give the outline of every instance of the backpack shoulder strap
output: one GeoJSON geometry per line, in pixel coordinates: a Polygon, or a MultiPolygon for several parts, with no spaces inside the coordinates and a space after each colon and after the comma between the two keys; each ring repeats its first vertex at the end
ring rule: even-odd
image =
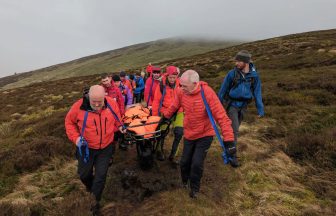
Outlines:
{"type": "Polygon", "coordinates": [[[163,85],[163,81],[161,79],[160,84],[160,91],[162,95],[160,101],[160,102],[158,111],[159,117],[161,113],[160,112],[161,109],[163,104],[164,99],[166,92],[166,87],[167,86],[163,85]]]}
{"type": "Polygon", "coordinates": [[[238,81],[239,81],[241,75],[240,74],[237,70],[236,68],[234,71],[234,77],[231,83],[229,90],[234,89],[232,88],[236,88],[239,83],[238,81]]]}
{"type": "Polygon", "coordinates": [[[85,111],[84,119],[81,132],[81,140],[83,138],[86,126],[86,124],[88,116],[88,111],[85,111]]]}
{"type": "Polygon", "coordinates": [[[154,84],[154,80],[152,76],[152,82],[150,87],[149,94],[147,100],[147,106],[148,106],[150,99],[152,95],[152,89],[154,84]]]}
{"type": "Polygon", "coordinates": [[[163,90],[165,86],[164,87],[163,80],[161,80],[160,83],[160,91],[162,95],[163,91],[163,90]]]}
{"type": "Polygon", "coordinates": [[[230,160],[228,153],[226,149],[222,138],[221,137],[215,122],[212,114],[208,103],[206,99],[204,91],[202,85],[201,87],[201,94],[206,110],[211,123],[214,130],[221,146],[223,150],[222,157],[224,161],[225,164],[228,164],[230,160]]]}
{"type": "MultiPolygon", "coordinates": [[[[86,126],[87,119],[88,117],[88,113],[90,112],[86,111],[85,112],[84,119],[82,127],[80,139],[81,145],[85,145],[85,151],[83,160],[85,164],[86,163],[89,161],[89,150],[88,143],[86,142],[84,138],[84,134],[86,126]]],[[[81,158],[82,156],[82,149],[79,147],[78,151],[80,156],[81,158]]]]}
{"type": "Polygon", "coordinates": [[[114,111],[111,106],[107,101],[106,104],[108,108],[111,112],[116,120],[121,124],[124,129],[125,129],[125,125],[121,122],[117,115],[114,111]]]}

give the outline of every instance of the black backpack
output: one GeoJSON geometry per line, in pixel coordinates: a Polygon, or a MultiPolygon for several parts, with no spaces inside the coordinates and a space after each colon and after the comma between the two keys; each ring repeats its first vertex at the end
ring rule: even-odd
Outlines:
{"type": "MultiPolygon", "coordinates": [[[[240,80],[245,78],[242,78],[243,75],[236,69],[234,71],[234,77],[230,85],[228,90],[224,96],[225,101],[227,101],[226,109],[227,111],[231,104],[231,103],[234,99],[229,96],[230,91],[235,88],[240,84],[239,81],[240,80]]],[[[247,81],[251,83],[250,88],[251,92],[253,93],[255,86],[255,77],[252,77],[247,81]]],[[[247,103],[250,103],[251,101],[252,100],[248,100],[247,103]]]]}
{"type": "MultiPolygon", "coordinates": [[[[229,91],[230,93],[231,89],[237,88],[236,87],[238,86],[239,82],[240,78],[241,80],[242,74],[237,70],[235,70],[234,78],[230,85],[228,93],[229,91]]],[[[250,84],[251,83],[250,87],[251,85],[251,91],[253,92],[254,89],[255,79],[256,78],[252,77],[249,80],[250,84]]]]}

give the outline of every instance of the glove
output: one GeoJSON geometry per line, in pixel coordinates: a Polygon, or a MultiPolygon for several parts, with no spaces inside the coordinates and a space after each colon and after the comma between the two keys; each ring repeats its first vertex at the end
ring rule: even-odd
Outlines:
{"type": "Polygon", "coordinates": [[[169,123],[169,119],[168,119],[163,116],[162,116],[159,122],[159,125],[162,125],[167,123],[168,121],[169,123]]]}
{"type": "Polygon", "coordinates": [[[235,142],[233,141],[226,141],[228,142],[224,142],[224,144],[226,148],[228,154],[231,155],[235,155],[237,151],[236,149],[235,142]]]}
{"type": "Polygon", "coordinates": [[[82,159],[82,156],[84,161],[86,164],[89,160],[89,150],[87,141],[83,138],[85,137],[78,137],[76,141],[76,145],[78,149],[79,154],[82,159]]]}

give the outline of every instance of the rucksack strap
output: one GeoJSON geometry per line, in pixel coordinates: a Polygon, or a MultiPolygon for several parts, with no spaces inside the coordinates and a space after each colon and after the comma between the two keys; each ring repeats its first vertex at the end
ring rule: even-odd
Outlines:
{"type": "Polygon", "coordinates": [[[124,84],[120,84],[121,90],[122,90],[122,94],[124,97],[124,104],[126,107],[128,99],[128,95],[126,87],[124,84]]]}
{"type": "MultiPolygon", "coordinates": [[[[86,111],[84,117],[84,119],[81,132],[80,138],[81,146],[85,146],[85,152],[83,160],[85,164],[86,163],[89,161],[89,151],[88,144],[84,138],[84,134],[86,126],[87,119],[88,117],[88,113],[90,112],[86,111]]],[[[78,150],[79,152],[81,158],[82,156],[82,151],[80,146],[78,150]]]]}
{"type": "Polygon", "coordinates": [[[126,128],[124,124],[122,123],[117,115],[113,110],[109,103],[107,101],[106,104],[109,109],[113,115],[115,119],[116,120],[120,123],[123,129],[125,129],[126,128]]]}
{"type": "Polygon", "coordinates": [[[147,108],[149,106],[149,102],[152,94],[152,90],[154,82],[153,76],[152,78],[152,83],[150,88],[149,95],[147,101],[147,108]]]}
{"type": "Polygon", "coordinates": [[[162,98],[161,96],[158,112],[159,117],[161,115],[160,111],[162,107],[164,99],[166,92],[166,86],[161,83],[163,82],[161,80],[160,84],[160,90],[162,94],[162,98]],[[161,88],[162,87],[162,90],[161,88]],[[161,85],[162,84],[162,86],[161,85]]]}
{"type": "Polygon", "coordinates": [[[229,155],[226,148],[225,147],[224,143],[221,137],[217,127],[212,114],[208,103],[205,97],[204,91],[202,85],[201,87],[201,94],[206,110],[211,123],[213,128],[215,131],[216,135],[223,150],[222,157],[224,161],[224,164],[228,164],[232,159],[229,155]]]}
{"type": "Polygon", "coordinates": [[[88,117],[88,111],[86,111],[84,117],[84,119],[81,132],[81,139],[84,135],[85,130],[86,126],[86,122],[88,117]]]}

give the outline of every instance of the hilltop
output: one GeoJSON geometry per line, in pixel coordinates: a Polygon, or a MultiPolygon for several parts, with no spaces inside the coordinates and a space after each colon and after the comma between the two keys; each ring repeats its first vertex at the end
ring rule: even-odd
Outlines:
{"type": "Polygon", "coordinates": [[[210,40],[186,38],[169,38],[145,43],[137,44],[85,57],[64,63],[55,65],[37,70],[31,71],[26,73],[22,73],[6,77],[0,79],[0,89],[6,89],[25,86],[34,83],[52,80],[62,79],[70,77],[75,77],[102,73],[107,72],[118,72],[122,70],[139,70],[144,67],[150,62],[154,64],[163,61],[189,56],[235,45],[243,42],[240,41],[210,40]]]}
{"type": "MultiPolygon", "coordinates": [[[[161,60],[160,66],[174,64],[183,70],[191,68],[199,71],[202,80],[207,81],[217,91],[225,75],[233,66],[233,57],[238,50],[245,49],[251,52],[262,81],[263,95],[266,117],[261,119],[257,118],[254,104],[250,104],[248,114],[242,127],[238,145],[239,156],[242,166],[237,170],[223,164],[220,155],[221,150],[216,140],[213,144],[206,159],[201,191],[198,201],[190,200],[187,193],[180,186],[179,171],[170,167],[168,162],[160,162],[150,171],[142,172],[137,165],[134,147],[128,152],[117,151],[114,165],[110,169],[105,192],[103,196],[104,206],[103,211],[105,215],[273,215],[334,215],[336,208],[336,63],[336,29],[332,30],[310,32],[256,41],[201,54],[172,60],[161,60]]],[[[37,83],[21,88],[2,90],[0,94],[4,103],[0,108],[0,212],[7,214],[38,215],[87,215],[91,198],[79,182],[76,172],[76,162],[74,158],[74,147],[68,140],[64,131],[64,118],[71,104],[78,99],[84,86],[100,82],[98,74],[80,77],[37,83]]]]}

